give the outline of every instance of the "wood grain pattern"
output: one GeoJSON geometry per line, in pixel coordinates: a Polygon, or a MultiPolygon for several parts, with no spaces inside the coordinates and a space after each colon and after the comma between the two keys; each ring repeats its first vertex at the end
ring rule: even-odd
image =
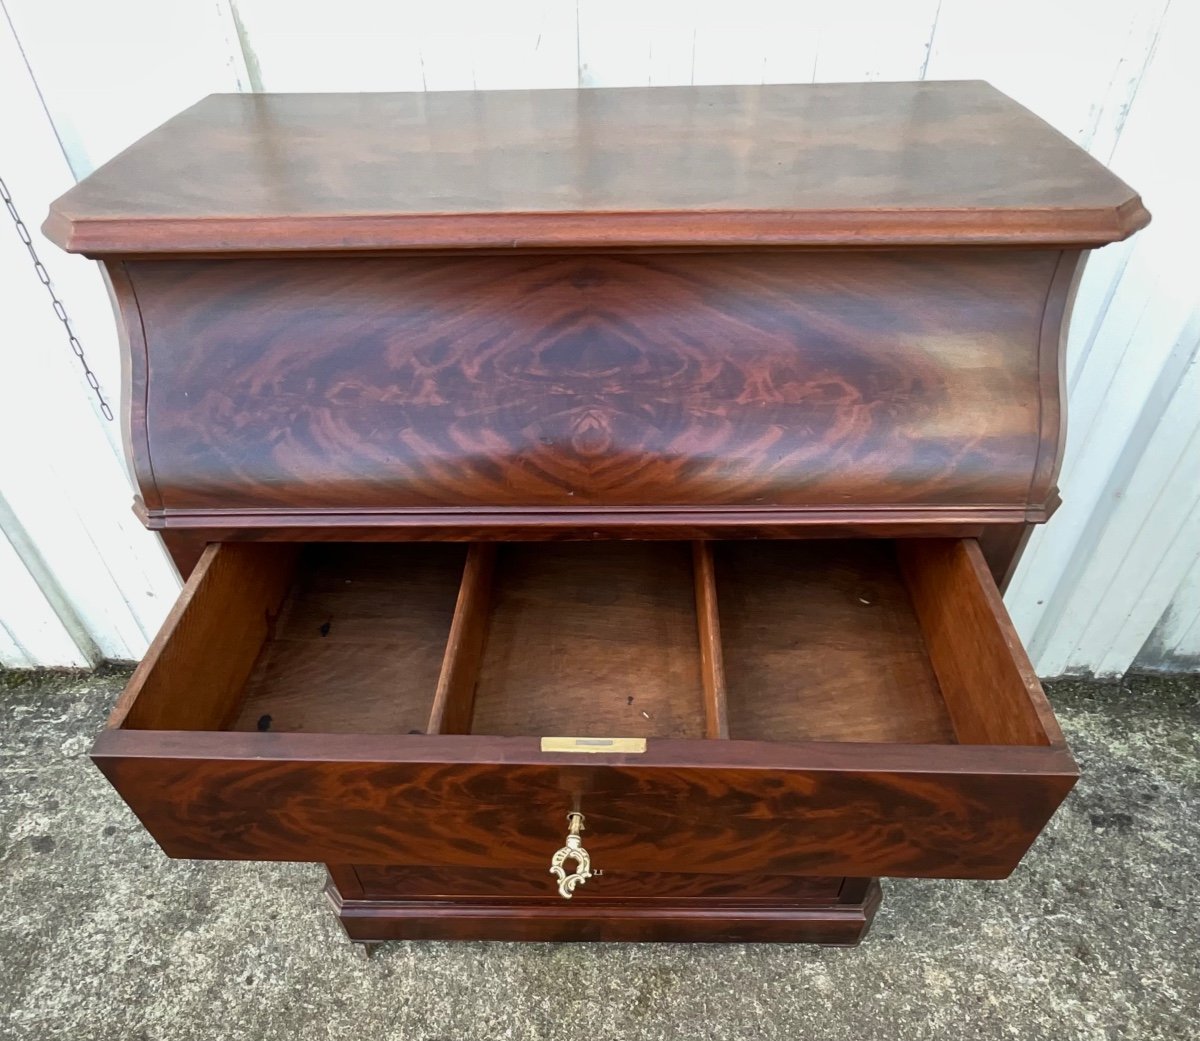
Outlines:
{"type": "Polygon", "coordinates": [[[866,933],[882,898],[878,881],[868,879],[856,899],[846,899],[842,892],[821,902],[811,899],[798,884],[799,896],[782,892],[773,904],[717,897],[704,900],[683,899],[582,901],[583,889],[571,903],[545,904],[497,897],[490,902],[454,899],[413,900],[356,897],[340,889],[332,878],[325,890],[349,937],[359,942],[372,943],[409,939],[478,939],[521,941],[730,942],[805,942],[836,946],[854,946],[866,933]]]}
{"type": "Polygon", "coordinates": [[[208,538],[202,533],[191,531],[163,533],[162,537],[163,545],[178,570],[182,582],[186,583],[193,572],[207,546],[212,543],[226,541],[218,537],[208,538]]]}
{"type": "Polygon", "coordinates": [[[271,547],[245,545],[209,547],[117,702],[108,725],[129,729],[216,730],[228,723],[260,648],[271,630],[288,585],[298,553],[298,547],[278,543],[271,547]]]}
{"type": "Polygon", "coordinates": [[[142,261],[125,265],[138,299],[153,376],[133,393],[144,397],[152,467],[137,470],[149,521],[179,527],[357,524],[557,526],[585,533],[598,522],[660,523],[735,511],[726,523],[787,524],[812,511],[814,521],[1020,522],[1040,516],[1035,470],[1060,452],[1058,420],[1043,430],[1041,415],[1057,417],[1058,382],[1042,384],[1043,319],[1060,260],[1054,251],[946,250],[891,252],[382,258],[318,260],[142,261]]]}
{"type": "Polygon", "coordinates": [[[146,342],[136,293],[125,265],[119,261],[100,265],[100,270],[108,288],[115,313],[121,360],[121,391],[120,412],[123,448],[130,468],[139,481],[138,508],[160,511],[163,506],[153,479],[153,469],[150,453],[146,412],[149,361],[146,342]]]}
{"type": "MultiPolygon", "coordinates": [[[[1013,523],[1014,511],[996,508],[937,509],[937,520],[920,519],[929,510],[866,509],[772,511],[731,509],[564,511],[498,511],[488,514],[471,511],[424,511],[380,513],[370,525],[363,514],[263,514],[252,511],[222,511],[219,516],[146,518],[148,528],[160,531],[168,544],[184,538],[184,558],[190,555],[190,544],[221,541],[286,542],[356,541],[363,542],[506,542],[631,540],[648,541],[684,541],[710,539],[983,538],[990,529],[1013,523]]],[[[1025,510],[1016,512],[1024,525],[1025,510]]]]}
{"type": "Polygon", "coordinates": [[[728,687],[729,733],[735,739],[775,741],[839,740],[920,743],[953,742],[954,732],[890,543],[864,540],[852,542],[720,542],[714,552],[728,687]]]}
{"type": "Polygon", "coordinates": [[[391,94],[212,95],[120,154],[54,203],[43,231],[63,248],[92,254],[133,252],[582,246],[875,245],[1000,242],[1101,244],[1127,236],[1149,219],[1136,193],[1078,147],[994,88],[979,82],[924,82],[391,94]]]}
{"type": "Polygon", "coordinates": [[[867,933],[881,898],[878,882],[874,882],[862,902],[812,906],[783,903],[777,906],[711,905],[702,908],[688,902],[633,905],[627,903],[536,905],[498,901],[490,905],[452,901],[401,901],[344,899],[333,885],[325,890],[348,936],[359,943],[375,944],[392,940],[494,940],[516,942],[598,942],[809,943],[842,947],[856,946],[867,933]]]}
{"type": "Polygon", "coordinates": [[[340,864],[326,864],[328,877],[327,889],[336,892],[339,901],[343,899],[350,900],[363,899],[366,895],[360,879],[358,870],[354,865],[340,864]]]}
{"type": "MultiPolygon", "coordinates": [[[[328,654],[335,631],[366,660],[376,639],[408,670],[400,681],[345,696],[343,681],[359,667],[346,658],[301,684],[252,680],[242,722],[271,705],[280,722],[259,733],[106,730],[93,751],[98,764],[171,855],[501,869],[544,868],[546,852],[558,846],[565,807],[588,813],[590,851],[627,871],[677,871],[681,848],[694,872],[869,876],[895,874],[999,877],[1011,870],[1077,776],[1016,641],[977,545],[928,541],[900,547],[916,607],[906,595],[889,543],[845,543],[745,543],[714,546],[729,688],[730,733],[754,741],[661,740],[656,734],[702,736],[704,717],[691,551],[687,543],[519,544],[500,549],[471,735],[394,734],[400,704],[419,730],[437,681],[442,641],[429,637],[430,603],[441,603],[437,632],[448,633],[463,551],[455,546],[315,546],[305,555],[275,642],[295,636],[328,654]],[[536,737],[488,734],[652,735],[644,755],[542,754],[536,737]],[[917,626],[920,617],[960,740],[987,744],[952,745],[945,719],[927,709],[939,697],[917,626]],[[411,626],[428,661],[424,678],[403,641],[411,626]],[[289,732],[320,722],[330,733],[289,732]]],[[[237,561],[235,586],[262,584],[250,562],[261,553],[271,574],[288,546],[215,546],[189,585],[191,604],[212,587],[216,562],[237,561]]],[[[211,727],[239,697],[229,682],[202,693],[211,727]]],[[[169,671],[144,674],[139,686],[156,706],[182,680],[169,671]]],[[[209,619],[212,641],[244,627],[235,613],[209,619]]],[[[136,686],[117,714],[137,719],[136,686]]],[[[182,660],[167,640],[159,659],[182,660]]]]}
{"type": "Polygon", "coordinates": [[[126,447],[138,484],[137,516],[163,533],[189,584],[94,750],[96,762],[171,856],[327,861],[331,896],[350,935],[373,942],[398,937],[857,941],[880,900],[875,874],[996,878],[1010,872],[1073,783],[1077,772],[987,571],[1008,575],[1029,527],[1053,512],[1063,443],[1063,341],[1084,248],[1122,238],[1149,220],[1136,194],[1079,149],[984,83],[918,83],[361,96],[210,97],[156,131],[57,201],[45,228],[63,246],[105,259],[122,328],[126,447]],[[566,809],[587,813],[589,851],[611,876],[566,905],[547,892],[546,856],[560,844],[566,809]],[[538,735],[648,736],[643,755],[543,754],[538,735]],[[777,540],[709,544],[716,536],[777,540]]]}
{"type": "Polygon", "coordinates": [[[1043,313],[1038,352],[1040,377],[1043,393],[1039,399],[1040,425],[1043,435],[1031,482],[1030,500],[1045,504],[1050,515],[1059,505],[1057,482],[1062,462],[1062,452],[1055,447],[1065,445],[1067,385],[1065,372],[1069,321],[1087,257],[1087,253],[1076,250],[1063,250],[1052,280],[1043,313]]]}
{"type": "Polygon", "coordinates": [[[475,544],[469,550],[427,728],[428,733],[466,734],[470,732],[481,658],[489,626],[496,547],[490,544],[475,544]]]}
{"type": "MultiPolygon", "coordinates": [[[[742,875],[697,874],[677,872],[631,872],[604,866],[603,873],[578,890],[573,898],[581,903],[642,902],[700,903],[718,901],[725,905],[827,905],[838,900],[844,881],[838,876],[742,875]]],[[[462,902],[491,903],[506,900],[561,905],[552,877],[543,872],[458,869],[383,865],[360,865],[354,868],[355,877],[349,889],[339,888],[343,896],[351,896],[356,889],[366,899],[385,900],[455,899],[462,902]]]]}
{"type": "Polygon", "coordinates": [[[689,546],[677,543],[558,543],[546,545],[506,545],[500,550],[495,581],[494,607],[479,673],[471,731],[476,734],[614,737],[701,737],[704,732],[704,710],[689,546]]]}
{"type": "Polygon", "coordinates": [[[977,544],[972,541],[915,540],[898,544],[899,559],[924,636],[925,644],[959,742],[971,744],[998,744],[1053,745],[1065,748],[1065,743],[1038,680],[993,583],[988,580],[987,565],[977,544]]]}
{"type": "MultiPolygon", "coordinates": [[[[331,733],[425,733],[467,550],[455,545],[326,545],[306,546],[273,631],[260,651],[233,728],[248,731],[331,733]]],[[[223,647],[234,634],[223,629],[213,634],[213,646],[223,647]]]]}
{"type": "Polygon", "coordinates": [[[715,573],[711,545],[706,542],[697,541],[692,544],[694,581],[701,673],[704,690],[705,736],[712,739],[728,739],[729,735],[727,704],[727,692],[715,573]]]}
{"type": "MultiPolygon", "coordinates": [[[[941,620],[923,613],[947,686],[941,690],[889,542],[694,543],[689,567],[686,546],[673,543],[502,546],[494,618],[491,610],[495,545],[476,545],[466,552],[452,545],[314,545],[306,548],[250,675],[234,728],[283,731],[574,734],[585,736],[729,737],[726,702],[733,699],[733,736],[747,739],[939,742],[956,740],[950,716],[1004,708],[1012,730],[992,734],[963,722],[974,743],[1046,743],[1026,686],[1016,669],[994,664],[1014,657],[1001,604],[983,594],[988,579],[961,559],[937,554],[947,543],[925,540],[904,546],[917,595],[943,605],[941,620]],[[726,644],[735,676],[729,696],[723,662],[726,644]],[[717,610],[722,601],[730,623],[723,636],[717,610]],[[482,684],[482,710],[474,717],[475,691],[482,684]],[[344,694],[352,676],[355,696],[344,694]]],[[[237,558],[236,585],[269,581],[280,546],[263,547],[266,579],[257,575],[254,547],[210,550],[237,558]]],[[[238,686],[225,683],[209,691],[210,718],[226,718],[236,704],[238,686]]],[[[242,620],[217,616],[205,633],[223,645],[242,620]]],[[[213,583],[206,573],[196,580],[206,591],[213,583]]]]}
{"type": "Polygon", "coordinates": [[[649,739],[647,752],[636,755],[541,753],[536,737],[158,732],[107,730],[97,739],[92,757],[169,856],[545,870],[546,856],[561,845],[563,814],[574,805],[587,814],[589,851],[595,861],[633,871],[675,871],[683,854],[692,872],[819,875],[1001,878],[1011,872],[1078,776],[1068,752],[1052,747],[757,742],[649,739]]]}
{"type": "Polygon", "coordinates": [[[1031,523],[1006,525],[990,525],[975,536],[998,590],[1003,597],[1035,526],[1031,523]]]}

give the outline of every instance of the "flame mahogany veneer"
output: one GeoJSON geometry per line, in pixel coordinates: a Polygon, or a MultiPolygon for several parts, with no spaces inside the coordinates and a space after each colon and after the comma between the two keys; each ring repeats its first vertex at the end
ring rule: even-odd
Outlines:
{"type": "Polygon", "coordinates": [[[210,527],[254,513],[316,523],[326,519],[401,526],[468,513],[475,524],[507,523],[507,536],[572,525],[577,512],[656,514],[699,527],[695,513],[727,512],[750,534],[756,521],[801,527],[812,512],[825,519],[919,519],[1042,520],[1048,512],[1060,440],[1057,364],[1063,317],[1079,251],[925,251],[379,258],[131,261],[122,264],[122,295],[137,303],[142,355],[132,372],[131,395],[144,405],[145,454],[134,459],[150,524],[167,527],[178,519],[210,527]]]}
{"type": "Polygon", "coordinates": [[[441,938],[858,942],[880,901],[877,875],[1000,878],[1010,873],[1073,784],[1077,771],[998,594],[1030,530],[1054,511],[1064,428],[1061,370],[1066,325],[1085,250],[1130,235],[1149,219],[1136,194],[1079,149],[985,83],[936,83],[382,95],[212,96],[155,131],[55,202],[44,230],[61,246],[104,262],[123,333],[125,438],[144,523],[161,532],[188,583],[93,749],[94,760],[170,856],[326,862],[331,900],[352,939],[441,938]],[[547,871],[574,811],[598,874],[564,902],[547,871]],[[645,738],[642,753],[542,752],[540,737],[645,738]]]}

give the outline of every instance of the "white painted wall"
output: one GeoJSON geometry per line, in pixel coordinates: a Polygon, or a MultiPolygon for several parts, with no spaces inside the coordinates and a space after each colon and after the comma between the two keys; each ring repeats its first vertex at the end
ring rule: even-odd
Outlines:
{"type": "MultiPolygon", "coordinates": [[[[1200,3],[1163,0],[1016,0],[988,6],[973,0],[844,0],[840,2],[593,0],[442,0],[438,4],[295,0],[1,0],[12,27],[0,25],[0,96],[17,101],[0,115],[0,171],[34,224],[73,174],[80,177],[177,110],[214,90],[332,91],[532,88],[644,84],[986,78],[1080,143],[1141,191],[1156,221],[1135,239],[1094,254],[1081,287],[1067,354],[1071,417],[1060,514],[1036,535],[1006,600],[1043,676],[1079,671],[1118,676],[1130,666],[1193,665],[1200,657],[1200,396],[1196,361],[1200,339],[1200,287],[1188,247],[1200,230],[1194,186],[1200,136],[1190,132],[1190,112],[1200,95],[1200,3]]],[[[0,454],[0,485],[21,535],[0,544],[0,577],[24,573],[0,587],[0,662],[66,664],[99,655],[137,657],[176,586],[154,539],[136,528],[127,510],[128,485],[114,467],[116,430],[99,422],[60,331],[32,281],[0,318],[5,347],[3,443],[32,449],[0,454]]],[[[46,245],[43,252],[111,398],[117,386],[115,336],[94,270],[46,245]]],[[[22,259],[0,226],[4,287],[21,286],[22,259]]]]}
{"type": "Polygon", "coordinates": [[[1139,654],[1135,664],[1135,668],[1152,671],[1200,671],[1200,560],[1197,560],[1180,584],[1172,601],[1139,654]]]}
{"type": "MultiPolygon", "coordinates": [[[[130,511],[132,492],[121,453],[119,425],[106,422],[68,344],[66,333],[6,212],[0,210],[0,450],[0,637],[0,663],[7,665],[84,665],[106,658],[140,658],[178,591],[178,579],[157,538],[144,531],[130,511]]],[[[120,383],[116,332],[108,297],[95,264],[52,247],[37,231],[49,201],[75,182],[9,22],[0,22],[0,171],[109,400],[115,406],[120,383]]]]}

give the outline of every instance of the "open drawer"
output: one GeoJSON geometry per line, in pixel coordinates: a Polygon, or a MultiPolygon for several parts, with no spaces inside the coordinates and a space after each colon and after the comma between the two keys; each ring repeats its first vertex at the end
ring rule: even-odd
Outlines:
{"type": "Polygon", "coordinates": [[[1077,770],[973,540],[900,541],[591,542],[522,544],[232,543],[210,545],[95,746],[92,757],[170,856],[531,870],[543,878],[573,810],[586,814],[586,844],[595,865],[607,871],[998,878],[1009,874],[1074,783],[1077,770]]]}

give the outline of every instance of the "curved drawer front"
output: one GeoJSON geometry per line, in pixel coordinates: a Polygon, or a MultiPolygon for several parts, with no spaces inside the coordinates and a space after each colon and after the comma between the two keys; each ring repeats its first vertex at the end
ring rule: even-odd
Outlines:
{"type": "Polygon", "coordinates": [[[240,511],[266,511],[257,518],[340,516],[378,523],[389,513],[533,511],[566,518],[591,510],[825,512],[870,509],[908,518],[981,511],[981,519],[1039,519],[1050,495],[1059,449],[1058,339],[1078,253],[960,248],[903,252],[551,255],[131,261],[112,267],[131,350],[133,455],[149,518],[200,527],[240,511]]]}
{"type": "Polygon", "coordinates": [[[526,871],[546,884],[551,855],[563,845],[568,812],[585,814],[583,840],[595,867],[616,873],[1002,877],[1012,870],[1076,779],[1076,771],[973,542],[919,539],[910,543],[557,544],[496,547],[212,545],[94,749],[94,759],[169,855],[526,871]],[[541,741],[570,727],[584,739],[563,746],[541,741]],[[621,752],[605,751],[605,735],[628,739],[621,752]]]}

